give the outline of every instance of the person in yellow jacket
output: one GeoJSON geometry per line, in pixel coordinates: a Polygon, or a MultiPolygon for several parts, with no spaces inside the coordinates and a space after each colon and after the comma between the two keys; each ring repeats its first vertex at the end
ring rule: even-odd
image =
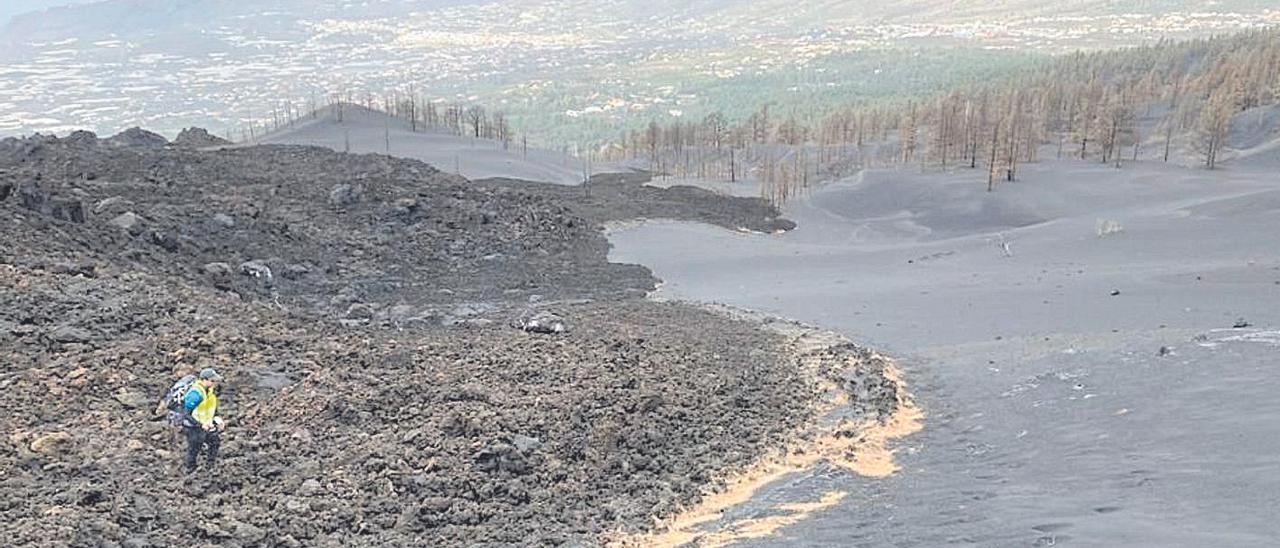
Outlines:
{"type": "Polygon", "coordinates": [[[186,433],[187,449],[184,462],[186,471],[190,473],[195,471],[197,458],[202,448],[207,448],[207,466],[213,466],[217,457],[220,444],[220,435],[223,425],[222,420],[216,416],[218,398],[214,388],[223,379],[214,368],[205,368],[200,372],[183,399],[183,410],[182,425],[186,433]]]}

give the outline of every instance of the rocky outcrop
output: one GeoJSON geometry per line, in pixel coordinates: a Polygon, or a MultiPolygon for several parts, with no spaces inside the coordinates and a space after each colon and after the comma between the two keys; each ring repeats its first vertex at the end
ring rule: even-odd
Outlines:
{"type": "Polygon", "coordinates": [[[193,127],[182,130],[172,143],[174,146],[188,148],[204,148],[224,146],[233,144],[232,142],[214,135],[210,134],[207,130],[202,128],[193,127]]]}
{"type": "Polygon", "coordinates": [[[108,145],[119,147],[158,148],[164,147],[169,144],[168,140],[158,134],[136,127],[126,130],[105,140],[108,145]]]}

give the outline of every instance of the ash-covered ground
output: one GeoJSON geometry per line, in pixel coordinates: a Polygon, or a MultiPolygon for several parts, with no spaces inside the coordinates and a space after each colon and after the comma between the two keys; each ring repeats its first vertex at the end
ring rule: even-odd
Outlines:
{"type": "MultiPolygon", "coordinates": [[[[506,183],[472,183],[419,162],[290,145],[211,150],[166,145],[156,136],[134,130],[109,141],[82,134],[0,141],[0,360],[0,418],[0,534],[13,545],[152,546],[215,543],[226,546],[473,545],[595,545],[609,532],[644,530],[658,517],[694,502],[721,477],[789,441],[810,417],[818,390],[776,333],[692,307],[643,300],[656,281],[643,267],[608,263],[600,222],[623,219],[630,209],[584,218],[585,206],[558,193],[506,183]],[[220,412],[230,423],[218,469],[183,477],[179,445],[152,406],[178,375],[213,365],[227,376],[220,412]],[[555,312],[573,327],[562,335],[526,333],[508,322],[532,311],[555,312]]],[[[714,205],[706,220],[730,226],[773,226],[778,212],[750,200],[715,203],[706,195],[680,218],[714,205]]],[[[212,144],[191,133],[186,143],[212,144]]]]}
{"type": "Polygon", "coordinates": [[[1280,536],[1280,461],[1276,458],[1280,427],[1280,377],[1275,374],[1280,344],[1280,189],[1275,176],[1278,156],[1272,148],[1213,172],[1145,162],[1113,167],[1067,160],[1029,164],[1021,180],[986,192],[986,174],[960,170],[944,174],[902,170],[870,170],[847,180],[821,185],[785,208],[799,228],[780,236],[742,235],[688,223],[664,222],[613,232],[616,259],[649,265],[664,281],[662,293],[783,315],[831,329],[895,355],[925,416],[924,430],[899,444],[901,472],[881,481],[821,469],[784,478],[707,529],[772,514],[778,505],[804,503],[832,490],[850,493],[838,504],[769,536],[739,546],[798,547],[1085,546],[1272,547],[1280,536]]]}

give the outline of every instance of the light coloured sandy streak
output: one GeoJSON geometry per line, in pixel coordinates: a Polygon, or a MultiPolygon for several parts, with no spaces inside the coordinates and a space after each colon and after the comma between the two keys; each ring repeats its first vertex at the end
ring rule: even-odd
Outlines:
{"type": "MultiPolygon", "coordinates": [[[[614,535],[607,544],[613,548],[698,546],[703,548],[724,546],[740,540],[768,537],[783,527],[800,522],[813,513],[836,504],[848,494],[836,491],[826,493],[817,502],[779,505],[772,516],[739,520],[712,531],[700,530],[702,526],[720,519],[725,511],[748,501],[763,487],[787,475],[804,471],[823,461],[842,467],[864,476],[878,478],[890,476],[900,468],[894,461],[893,441],[917,432],[922,428],[923,412],[911,401],[900,373],[890,360],[877,355],[870,360],[885,360],[884,376],[896,386],[897,400],[895,410],[883,421],[871,419],[856,423],[846,420],[833,425],[823,423],[822,419],[838,408],[849,403],[846,393],[830,381],[821,380],[826,397],[818,405],[815,424],[811,426],[802,441],[768,455],[749,468],[727,479],[725,487],[704,497],[700,503],[658,523],[654,533],[636,536],[614,535]]],[[[846,342],[844,337],[791,324],[769,327],[792,336],[793,350],[800,356],[803,367],[816,376],[823,360],[815,351],[846,342]]],[[[741,318],[745,316],[759,318],[750,312],[714,307],[716,311],[741,318]]],[[[855,368],[865,365],[856,359],[849,357],[843,367],[855,368]]]]}

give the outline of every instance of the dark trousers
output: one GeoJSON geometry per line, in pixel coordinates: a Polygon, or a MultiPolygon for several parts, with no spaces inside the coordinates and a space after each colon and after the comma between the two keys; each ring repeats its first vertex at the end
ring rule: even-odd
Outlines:
{"type": "Polygon", "coordinates": [[[217,457],[220,445],[220,434],[217,430],[207,431],[198,427],[185,427],[187,446],[184,463],[188,472],[195,471],[197,458],[202,448],[207,447],[207,465],[212,467],[217,457]]]}

